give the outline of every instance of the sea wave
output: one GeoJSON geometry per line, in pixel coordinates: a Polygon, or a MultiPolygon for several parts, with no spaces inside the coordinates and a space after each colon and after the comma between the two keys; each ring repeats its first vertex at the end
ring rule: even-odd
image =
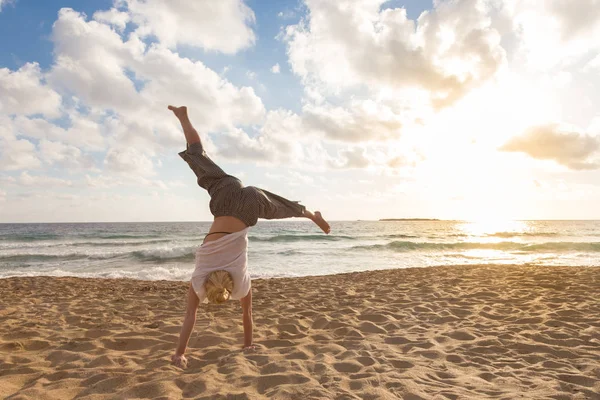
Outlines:
{"type": "Polygon", "coordinates": [[[47,261],[59,262],[64,261],[89,260],[108,260],[119,259],[124,260],[131,259],[136,261],[157,263],[193,261],[195,256],[195,251],[198,246],[181,246],[169,247],[165,246],[156,248],[140,250],[126,251],[109,251],[101,253],[88,252],[50,253],[38,252],[34,253],[8,254],[0,255],[0,263],[35,263],[47,261]]]}
{"type": "Polygon", "coordinates": [[[135,251],[131,253],[132,257],[140,261],[149,262],[163,262],[186,261],[193,261],[195,257],[195,252],[198,246],[185,246],[183,247],[164,248],[146,249],[148,250],[135,251]]]}
{"type": "Polygon", "coordinates": [[[251,241],[264,242],[286,242],[309,241],[332,241],[351,240],[355,240],[358,238],[354,236],[334,235],[315,234],[313,235],[287,235],[263,236],[250,236],[249,239],[251,241]]]}
{"type": "Polygon", "coordinates": [[[104,268],[100,271],[87,271],[73,270],[66,268],[49,268],[41,270],[37,269],[20,269],[0,270],[0,279],[12,277],[31,277],[42,276],[63,277],[67,276],[71,277],[90,278],[121,279],[120,278],[143,280],[160,280],[183,281],[189,280],[191,273],[190,267],[166,266],[150,266],[149,268],[130,270],[119,268],[108,269],[104,268]]]}
{"type": "MultiPolygon", "coordinates": [[[[408,238],[406,239],[415,238],[419,238],[419,236],[417,235],[399,234],[389,234],[387,235],[383,235],[384,238],[388,238],[392,239],[399,238],[408,238]]],[[[375,238],[377,238],[376,236],[375,238]]]]}
{"type": "Polygon", "coordinates": [[[39,233],[37,234],[30,234],[10,235],[6,235],[0,236],[0,241],[28,242],[37,241],[43,241],[54,240],[62,238],[62,235],[48,233],[48,234],[39,233]]]}
{"type": "Polygon", "coordinates": [[[600,242],[552,242],[532,244],[513,242],[481,243],[482,242],[454,242],[450,243],[428,242],[396,241],[385,244],[367,245],[355,246],[351,249],[374,251],[385,250],[389,250],[397,252],[422,251],[466,250],[492,250],[524,252],[600,252],[600,242]]]}
{"type": "Polygon", "coordinates": [[[165,236],[161,234],[147,234],[143,235],[127,234],[111,234],[109,235],[102,235],[94,236],[94,238],[103,239],[138,239],[155,238],[159,238],[165,236]]]}
{"type": "Polygon", "coordinates": [[[0,242],[0,250],[28,249],[53,248],[86,247],[115,247],[140,246],[173,242],[173,239],[153,239],[151,240],[125,241],[121,240],[115,241],[46,241],[29,242],[27,243],[19,242],[0,242]]]}
{"type": "Polygon", "coordinates": [[[325,235],[321,234],[303,235],[294,235],[285,234],[281,235],[277,235],[267,237],[263,236],[249,236],[250,241],[267,242],[290,242],[313,241],[339,241],[350,240],[354,241],[359,240],[388,239],[415,239],[421,237],[417,235],[400,234],[370,235],[371,236],[363,235],[357,235],[353,236],[347,235],[325,235]]]}
{"type": "Polygon", "coordinates": [[[495,232],[495,233],[484,235],[490,237],[506,238],[519,237],[555,237],[561,235],[557,232],[495,232]]]}
{"type": "Polygon", "coordinates": [[[8,242],[31,242],[72,239],[83,238],[94,240],[136,239],[143,239],[164,238],[164,235],[158,234],[100,234],[95,232],[93,233],[71,234],[66,235],[53,233],[22,234],[0,235],[0,241],[8,242]]]}
{"type": "MultiPolygon", "coordinates": [[[[62,277],[96,278],[105,279],[131,279],[152,281],[157,280],[182,281],[189,281],[194,267],[179,265],[169,265],[167,266],[149,266],[142,269],[135,269],[129,270],[121,268],[104,268],[101,270],[89,271],[74,270],[67,268],[25,269],[16,269],[4,270],[0,269],[0,279],[15,277],[35,277],[39,276],[62,277]]],[[[298,273],[285,271],[263,271],[259,273],[251,272],[252,279],[265,278],[298,277],[303,275],[298,273]]],[[[320,271],[321,276],[325,271],[320,271]]]]}
{"type": "Polygon", "coordinates": [[[97,247],[113,247],[136,246],[153,244],[164,243],[168,243],[174,241],[171,239],[151,239],[153,240],[131,241],[105,242],[90,241],[88,242],[77,242],[70,244],[68,243],[64,245],[70,246],[74,246],[78,247],[82,246],[97,247]]]}

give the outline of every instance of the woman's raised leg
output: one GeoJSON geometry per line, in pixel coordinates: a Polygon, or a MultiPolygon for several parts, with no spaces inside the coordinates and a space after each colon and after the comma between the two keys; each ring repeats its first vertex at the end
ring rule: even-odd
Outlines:
{"type": "Polygon", "coordinates": [[[319,211],[311,212],[297,202],[289,200],[281,196],[263,189],[253,187],[249,187],[244,190],[248,190],[247,201],[254,202],[258,202],[258,217],[266,219],[283,219],[293,217],[304,217],[309,219],[319,226],[325,233],[330,234],[330,225],[324,219],[319,211]]]}
{"type": "Polygon", "coordinates": [[[200,142],[200,138],[196,130],[192,125],[187,113],[187,107],[185,106],[180,107],[168,106],[168,109],[172,111],[179,120],[181,124],[186,140],[189,145],[200,142]]]}

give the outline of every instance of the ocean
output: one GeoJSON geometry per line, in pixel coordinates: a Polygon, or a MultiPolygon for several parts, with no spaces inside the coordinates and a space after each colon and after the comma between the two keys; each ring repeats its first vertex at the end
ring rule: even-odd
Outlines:
{"type": "MultiPolygon", "coordinates": [[[[521,264],[579,266],[600,266],[600,221],[364,221],[332,222],[332,234],[325,235],[309,221],[299,220],[261,221],[249,231],[249,267],[253,278],[310,276],[379,269],[476,264],[521,264]]],[[[161,222],[157,223],[73,223],[51,224],[0,224],[0,278],[19,276],[64,276],[143,279],[148,280],[188,280],[194,267],[194,254],[211,222],[161,222]]]]}

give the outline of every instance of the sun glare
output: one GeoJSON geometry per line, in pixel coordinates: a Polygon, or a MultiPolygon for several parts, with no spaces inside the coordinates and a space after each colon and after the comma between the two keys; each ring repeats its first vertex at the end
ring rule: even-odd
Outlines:
{"type": "Polygon", "coordinates": [[[465,222],[460,228],[467,236],[490,236],[494,235],[501,238],[504,233],[508,236],[520,233],[524,233],[530,229],[529,224],[525,221],[514,221],[516,220],[482,218],[482,219],[465,222]]]}

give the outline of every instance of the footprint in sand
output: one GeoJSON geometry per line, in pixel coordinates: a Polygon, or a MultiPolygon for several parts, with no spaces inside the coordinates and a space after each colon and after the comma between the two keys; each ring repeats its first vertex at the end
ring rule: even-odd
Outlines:
{"type": "Polygon", "coordinates": [[[367,321],[375,323],[382,323],[387,322],[391,319],[389,317],[383,314],[362,314],[357,317],[357,318],[362,321],[367,321]]]}
{"type": "Polygon", "coordinates": [[[376,360],[371,357],[365,356],[361,356],[363,357],[357,357],[356,360],[364,366],[370,366],[376,363],[376,360]]]}
{"type": "Polygon", "coordinates": [[[306,352],[299,350],[286,355],[285,358],[289,360],[307,360],[311,357],[306,352]]]}
{"type": "Polygon", "coordinates": [[[345,373],[355,373],[361,370],[363,367],[360,363],[353,361],[346,361],[344,362],[339,362],[334,364],[333,366],[338,372],[345,373]]]}
{"type": "Polygon", "coordinates": [[[359,330],[363,333],[383,334],[387,334],[386,330],[376,325],[372,322],[368,321],[364,321],[366,322],[362,322],[359,326],[359,330]]]}
{"type": "Polygon", "coordinates": [[[288,347],[296,346],[295,345],[295,343],[289,340],[280,340],[275,339],[271,340],[266,340],[260,343],[263,345],[267,348],[288,347]]]}
{"type": "Polygon", "coordinates": [[[445,335],[453,339],[457,340],[466,341],[470,341],[475,339],[475,336],[465,331],[455,331],[445,335]]]}
{"type": "Polygon", "coordinates": [[[262,375],[269,375],[286,372],[287,371],[287,367],[280,364],[281,363],[275,362],[270,362],[262,367],[260,371],[261,376],[262,375]]]}
{"type": "Polygon", "coordinates": [[[399,369],[407,369],[411,368],[415,366],[416,365],[412,363],[404,360],[388,360],[388,361],[394,368],[399,369]]]}
{"type": "Polygon", "coordinates": [[[262,376],[258,377],[257,382],[257,391],[261,394],[265,394],[268,390],[277,386],[293,384],[302,384],[308,382],[310,379],[305,376],[301,374],[295,373],[290,374],[279,374],[262,376]]]}

